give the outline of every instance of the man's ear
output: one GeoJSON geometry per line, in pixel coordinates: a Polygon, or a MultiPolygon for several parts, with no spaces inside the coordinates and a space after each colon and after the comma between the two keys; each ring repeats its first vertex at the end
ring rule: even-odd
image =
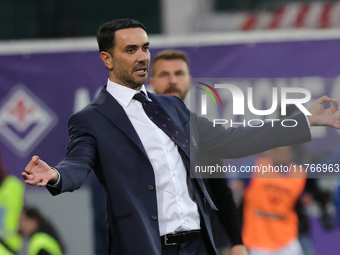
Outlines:
{"type": "Polygon", "coordinates": [[[101,52],[100,53],[100,57],[102,60],[104,64],[107,68],[108,70],[112,70],[113,69],[112,58],[113,58],[111,54],[107,52],[103,51],[101,52]]]}

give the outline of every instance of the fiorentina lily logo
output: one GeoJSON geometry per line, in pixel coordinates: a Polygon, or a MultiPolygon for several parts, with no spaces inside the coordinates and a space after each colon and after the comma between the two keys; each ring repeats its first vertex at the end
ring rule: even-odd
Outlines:
{"type": "Polygon", "coordinates": [[[57,123],[58,119],[57,115],[53,112],[38,98],[28,89],[23,85],[17,85],[2,102],[0,108],[0,136],[4,142],[8,144],[19,157],[25,157],[32,151],[57,123]]]}

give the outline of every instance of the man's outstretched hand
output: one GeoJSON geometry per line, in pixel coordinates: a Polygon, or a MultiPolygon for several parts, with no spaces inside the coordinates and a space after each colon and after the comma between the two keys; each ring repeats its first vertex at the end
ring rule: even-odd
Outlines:
{"type": "Polygon", "coordinates": [[[340,117],[339,115],[335,115],[335,112],[338,111],[338,102],[334,99],[332,99],[326,96],[322,96],[322,97],[313,102],[313,103],[309,109],[309,112],[313,115],[308,115],[308,118],[310,122],[311,126],[329,126],[338,129],[340,129],[340,117]],[[330,107],[326,109],[322,108],[324,107],[321,105],[325,103],[330,103],[334,104],[330,107]]]}
{"type": "Polygon", "coordinates": [[[52,184],[56,183],[59,177],[57,172],[46,163],[43,161],[37,156],[33,156],[31,160],[25,169],[25,172],[22,172],[22,175],[25,180],[25,183],[31,185],[36,185],[42,187],[46,186],[48,184],[46,183],[52,184]]]}

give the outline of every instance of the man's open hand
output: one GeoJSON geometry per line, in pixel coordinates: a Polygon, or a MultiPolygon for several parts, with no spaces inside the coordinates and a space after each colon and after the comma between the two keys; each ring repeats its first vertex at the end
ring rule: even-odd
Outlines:
{"type": "Polygon", "coordinates": [[[334,99],[332,99],[326,96],[322,96],[322,97],[313,102],[313,103],[309,109],[309,112],[313,115],[308,115],[308,118],[312,126],[329,126],[338,129],[340,129],[340,117],[339,115],[335,115],[335,112],[338,111],[338,102],[334,99]],[[326,109],[322,108],[324,107],[321,105],[325,103],[330,103],[334,104],[330,107],[326,109]]]}
{"type": "Polygon", "coordinates": [[[22,172],[22,175],[25,180],[25,183],[31,185],[36,185],[42,187],[46,186],[47,184],[48,183],[53,184],[57,182],[58,178],[58,173],[46,163],[44,161],[40,160],[38,156],[33,156],[31,160],[25,169],[25,172],[22,172]]]}

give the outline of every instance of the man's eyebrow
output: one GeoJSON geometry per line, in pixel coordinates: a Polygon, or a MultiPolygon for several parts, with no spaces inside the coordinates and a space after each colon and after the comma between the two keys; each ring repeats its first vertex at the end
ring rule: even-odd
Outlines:
{"type": "Polygon", "coordinates": [[[177,69],[179,70],[175,70],[175,73],[182,73],[186,72],[182,69],[177,69]]]}
{"type": "Polygon", "coordinates": [[[134,44],[129,44],[124,47],[125,49],[132,48],[137,48],[138,46],[134,44]]]}
{"type": "MultiPolygon", "coordinates": [[[[138,48],[138,45],[136,44],[129,44],[124,47],[125,49],[132,48],[138,48]]],[[[145,42],[147,43],[143,44],[143,47],[151,45],[150,44],[150,42],[145,42]]]]}
{"type": "Polygon", "coordinates": [[[168,74],[169,72],[170,71],[162,70],[162,72],[161,70],[159,74],[168,74]]]}

